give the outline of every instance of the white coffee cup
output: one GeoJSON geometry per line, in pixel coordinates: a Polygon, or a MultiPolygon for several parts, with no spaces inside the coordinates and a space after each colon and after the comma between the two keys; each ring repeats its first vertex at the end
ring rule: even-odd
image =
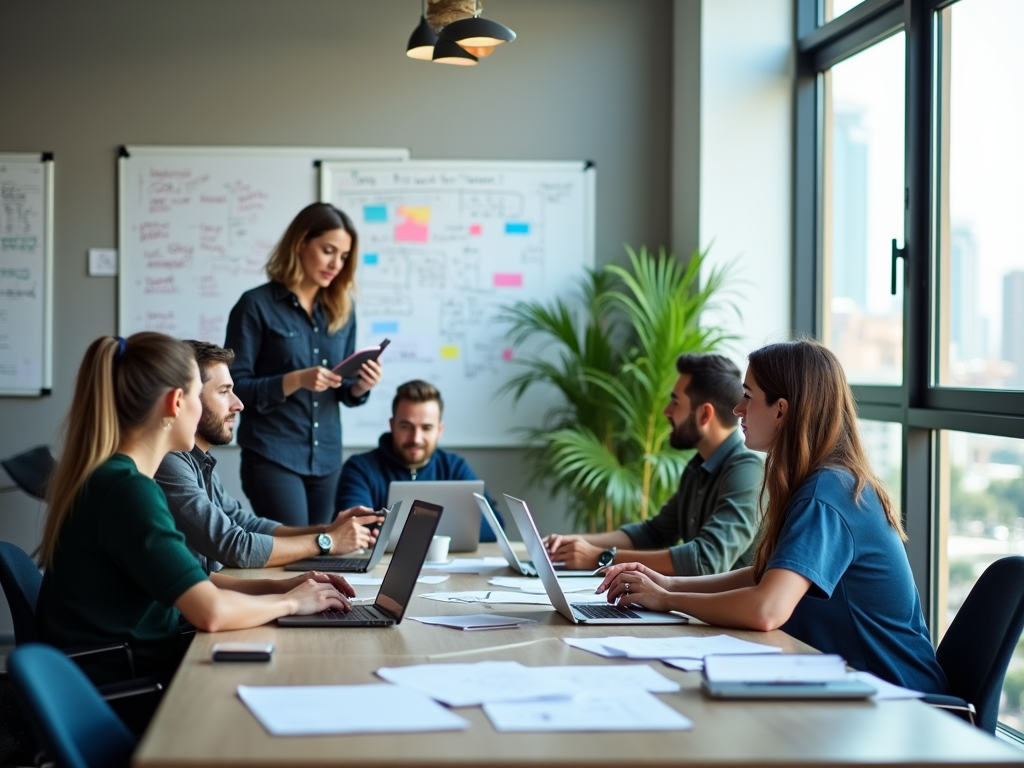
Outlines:
{"type": "Polygon", "coordinates": [[[427,562],[442,562],[447,560],[451,538],[450,536],[434,535],[427,552],[426,559],[427,562]]]}

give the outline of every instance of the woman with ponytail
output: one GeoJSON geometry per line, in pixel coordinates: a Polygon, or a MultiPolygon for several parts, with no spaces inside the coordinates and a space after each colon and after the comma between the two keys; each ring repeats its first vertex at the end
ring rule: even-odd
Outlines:
{"type": "Polygon", "coordinates": [[[906,538],[900,517],[871,467],[858,434],[854,400],[837,357],[825,347],[811,340],[768,345],[750,354],[742,401],[736,406],[747,447],[767,454],[761,493],[763,516],[760,539],[752,566],[722,575],[667,578],[635,562],[611,567],[598,591],[608,593],[609,603],[636,604],[648,609],[681,611],[710,624],[763,631],[779,628],[823,652],[841,654],[853,668],[869,671],[888,681],[925,693],[946,694],[948,684],[935,656],[903,544],[906,538]]]}
{"type": "MultiPolygon", "coordinates": [[[[174,671],[189,641],[181,631],[181,617],[205,632],[258,626],[285,615],[317,613],[326,609],[347,610],[353,589],[340,577],[309,574],[283,581],[237,579],[214,573],[208,578],[176,529],[164,495],[152,477],[168,451],[190,451],[201,413],[199,372],[190,346],[158,333],[139,333],[127,339],[104,337],[92,342],[80,367],[66,424],[65,444],[49,486],[49,507],[39,556],[45,572],[36,612],[41,639],[60,647],[129,642],[139,675],[168,678],[174,671]]],[[[84,667],[98,683],[125,676],[121,658],[101,666],[98,659],[84,667]]]]}

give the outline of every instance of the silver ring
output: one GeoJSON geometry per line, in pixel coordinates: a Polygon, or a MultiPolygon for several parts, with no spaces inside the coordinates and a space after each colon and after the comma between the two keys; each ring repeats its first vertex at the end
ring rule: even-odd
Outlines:
{"type": "Polygon", "coordinates": [[[630,586],[629,582],[625,582],[624,585],[625,593],[628,594],[630,593],[630,586]]]}

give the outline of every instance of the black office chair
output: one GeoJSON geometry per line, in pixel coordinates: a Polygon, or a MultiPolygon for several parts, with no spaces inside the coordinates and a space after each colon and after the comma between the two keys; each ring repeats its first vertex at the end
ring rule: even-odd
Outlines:
{"type": "Polygon", "coordinates": [[[0,492],[21,489],[33,497],[44,500],[48,481],[56,464],[56,461],[48,446],[43,445],[34,448],[4,460],[0,463],[16,485],[7,486],[0,488],[0,492]]]}
{"type": "Polygon", "coordinates": [[[995,733],[1001,692],[1008,665],[1024,628],[1024,557],[1014,556],[1000,559],[989,566],[978,580],[954,618],[936,651],[936,657],[949,682],[950,696],[928,696],[924,700],[934,706],[951,711],[990,733],[995,733]]]}

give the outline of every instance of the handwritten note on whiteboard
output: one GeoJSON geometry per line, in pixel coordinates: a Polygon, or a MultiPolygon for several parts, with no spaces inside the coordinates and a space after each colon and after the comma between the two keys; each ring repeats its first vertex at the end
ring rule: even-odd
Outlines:
{"type": "Polygon", "coordinates": [[[39,155],[0,155],[0,395],[39,395],[49,391],[50,385],[52,300],[50,286],[52,214],[52,160],[45,160],[39,155]]]}

